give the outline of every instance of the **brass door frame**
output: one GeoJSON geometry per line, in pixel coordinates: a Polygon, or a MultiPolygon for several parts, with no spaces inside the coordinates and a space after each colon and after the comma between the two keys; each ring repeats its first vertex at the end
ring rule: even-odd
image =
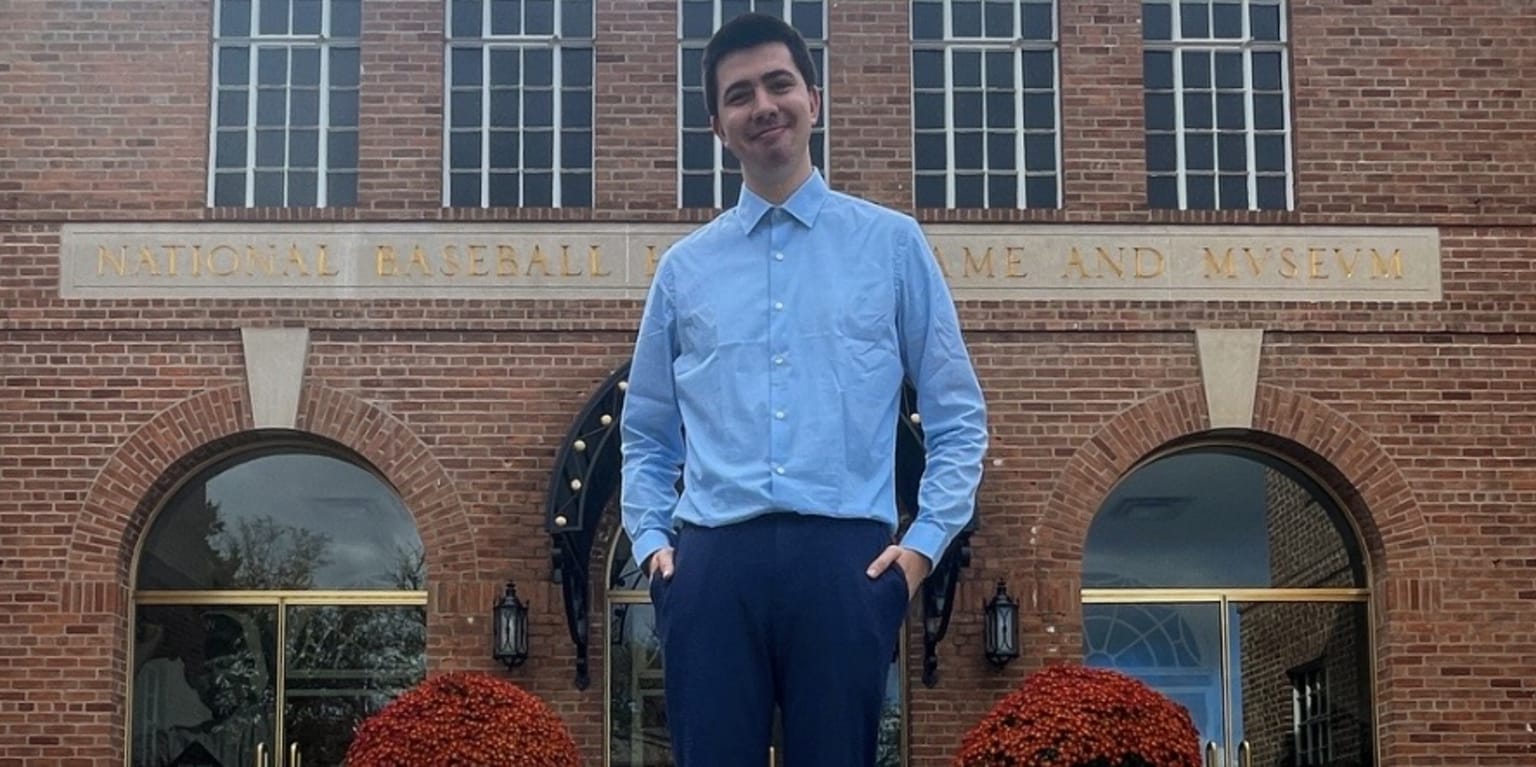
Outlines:
{"type": "MultiPolygon", "coordinates": [[[[428,598],[427,591],[287,590],[259,591],[147,591],[136,594],[129,617],[129,637],[133,636],[139,605],[178,605],[201,606],[236,605],[272,606],[276,612],[274,644],[276,651],[274,690],[275,707],[273,712],[274,754],[281,754],[284,740],[285,718],[282,708],[286,694],[287,636],[287,608],[301,606],[427,606],[428,598]]],[[[127,686],[124,767],[132,767],[134,724],[133,708],[135,681],[130,673],[127,686]]]]}

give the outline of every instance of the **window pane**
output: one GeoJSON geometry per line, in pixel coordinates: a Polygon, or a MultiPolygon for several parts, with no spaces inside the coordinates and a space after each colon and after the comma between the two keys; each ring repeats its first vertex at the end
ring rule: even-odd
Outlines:
{"type": "Polygon", "coordinates": [[[561,58],[562,72],[561,77],[563,87],[586,87],[592,85],[592,48],[568,48],[561,51],[561,58]]]}
{"type": "Polygon", "coordinates": [[[914,186],[915,206],[921,208],[946,208],[945,177],[935,175],[918,175],[914,186]]]}
{"type": "Polygon", "coordinates": [[[291,96],[290,123],[295,126],[317,126],[319,122],[319,90],[293,90],[291,96]]]}
{"type": "Polygon", "coordinates": [[[329,98],[330,123],[334,126],[356,126],[358,121],[358,92],[354,90],[345,90],[343,91],[332,91],[329,98]]]}
{"type": "Polygon", "coordinates": [[[1283,135],[1271,135],[1259,135],[1255,137],[1256,169],[1261,172],[1270,171],[1277,172],[1285,170],[1286,161],[1285,152],[1285,139],[1283,135]]]}
{"type": "Polygon", "coordinates": [[[1203,210],[1216,209],[1214,176],[1189,174],[1186,179],[1186,208],[1193,210],[1203,210]]]}
{"type": "Polygon", "coordinates": [[[451,12],[450,35],[454,37],[477,37],[481,36],[482,13],[480,0],[451,0],[451,12]]]}
{"type": "Polygon", "coordinates": [[[216,139],[215,166],[221,168],[245,168],[247,159],[247,134],[243,131],[220,131],[216,139]]]}
{"type": "Polygon", "coordinates": [[[822,21],[822,2],[803,2],[798,0],[792,4],[792,24],[807,40],[818,40],[824,37],[822,21]]]}
{"type": "Polygon", "coordinates": [[[1177,138],[1171,134],[1155,134],[1147,136],[1147,167],[1149,171],[1157,172],[1162,171],[1170,172],[1177,170],[1177,138]]]}
{"type": "Polygon", "coordinates": [[[318,166],[318,149],[319,135],[317,130],[296,130],[289,133],[288,150],[288,163],[289,167],[312,168],[318,166]]]}
{"type": "Polygon", "coordinates": [[[979,208],[984,207],[985,203],[983,194],[984,180],[982,176],[978,175],[956,175],[955,180],[955,208],[979,208]]]}
{"type": "Polygon", "coordinates": [[[973,132],[957,132],[953,138],[954,152],[954,168],[959,169],[970,169],[979,170],[983,168],[983,134],[973,132]]]}
{"type": "Polygon", "coordinates": [[[221,127],[242,126],[246,124],[248,119],[248,91],[242,89],[219,91],[218,98],[217,125],[221,127]]]}
{"type": "Polygon", "coordinates": [[[561,137],[561,168],[592,168],[592,142],[590,133],[576,131],[564,131],[561,137]]]}
{"type": "Polygon", "coordinates": [[[1288,208],[1287,193],[1288,181],[1283,177],[1259,176],[1258,181],[1258,208],[1263,209],[1274,209],[1283,210],[1288,208]]]}
{"type": "Polygon", "coordinates": [[[522,0],[491,0],[491,35],[517,35],[521,33],[523,28],[523,5],[522,0]]]}
{"type": "Polygon", "coordinates": [[[1024,137],[1025,167],[1028,171],[1054,171],[1057,167],[1057,154],[1056,139],[1054,134],[1029,134],[1024,137]]]}
{"type": "Polygon", "coordinates": [[[241,206],[245,204],[245,173],[219,173],[215,175],[213,206],[241,206]]]}
{"type": "Polygon", "coordinates": [[[1046,89],[1055,87],[1055,68],[1054,53],[1046,51],[1025,51],[1022,55],[1023,79],[1024,87],[1030,89],[1046,89]]]}
{"type": "Polygon", "coordinates": [[[297,35],[319,35],[321,31],[321,0],[293,0],[293,33],[297,35]]]}
{"type": "Polygon", "coordinates": [[[1258,94],[1253,97],[1254,119],[1254,127],[1259,130],[1279,130],[1285,128],[1284,100],[1282,96],[1277,94],[1258,94]]]}
{"type": "Polygon", "coordinates": [[[701,169],[713,167],[715,138],[712,134],[691,132],[687,132],[683,134],[682,160],[684,167],[701,169]]]}
{"type": "Polygon", "coordinates": [[[553,99],[552,91],[526,91],[523,95],[523,125],[528,126],[551,126],[553,117],[552,113],[553,99]]]}
{"type": "Polygon", "coordinates": [[[1143,4],[1143,29],[1144,39],[1148,40],[1163,41],[1172,39],[1172,19],[1171,6],[1164,2],[1149,2],[1143,4]]]}
{"type": "Polygon", "coordinates": [[[580,173],[561,173],[562,197],[560,204],[564,207],[590,207],[592,203],[592,178],[590,174],[580,173]]]}
{"type": "Polygon", "coordinates": [[[287,48],[263,48],[257,50],[257,81],[259,85],[267,85],[271,86],[286,85],[287,81],[287,48]]]}
{"type": "Polygon", "coordinates": [[[984,16],[984,24],[985,34],[990,37],[1005,38],[1013,38],[1014,24],[1013,4],[1012,0],[988,0],[985,5],[984,16]]]}
{"type": "Polygon", "coordinates": [[[536,35],[550,35],[554,33],[554,13],[553,0],[525,0],[524,7],[524,24],[525,34],[536,35]]]}
{"type": "Polygon", "coordinates": [[[257,98],[257,114],[256,125],[261,126],[283,126],[286,121],[286,91],[267,89],[258,91],[257,98]]]}
{"type": "Polygon", "coordinates": [[[1245,99],[1241,93],[1218,93],[1217,98],[1217,127],[1224,130],[1242,130],[1246,126],[1245,105],[1245,99]]]}
{"type": "Polygon", "coordinates": [[[1209,134],[1185,134],[1185,167],[1192,170],[1210,170],[1214,169],[1215,156],[1214,137],[1209,134]]]}
{"type": "MultiPolygon", "coordinates": [[[[592,93],[588,90],[562,93],[562,122],[566,127],[581,128],[588,128],[592,126],[592,93]]],[[[691,110],[703,111],[703,105],[695,100],[690,99],[685,102],[685,113],[691,110]]]]}
{"type": "MultiPolygon", "coordinates": [[[[450,84],[455,87],[468,86],[479,86],[483,81],[482,48],[456,47],[451,50],[449,63],[450,67],[450,84]]],[[[502,52],[492,52],[493,57],[502,52]]]]}
{"type": "Polygon", "coordinates": [[[450,177],[450,206],[460,206],[477,207],[481,205],[481,176],[477,173],[452,173],[450,177]]]}
{"type": "Polygon", "coordinates": [[[1170,176],[1161,176],[1148,178],[1148,203],[1150,208],[1157,209],[1179,209],[1177,178],[1170,176]]]}
{"type": "Polygon", "coordinates": [[[481,133],[477,131],[470,132],[455,132],[450,135],[449,144],[449,161],[451,169],[479,169],[481,165],[481,133]]]}
{"type": "Polygon", "coordinates": [[[943,129],[945,124],[945,105],[946,99],[942,93],[916,93],[914,97],[913,115],[915,127],[920,130],[925,129],[943,129]]]}
{"type": "Polygon", "coordinates": [[[526,86],[541,87],[548,87],[553,83],[552,56],[552,50],[545,48],[527,49],[524,54],[524,64],[523,81],[526,86]]]}
{"type": "Polygon", "coordinates": [[[520,182],[516,173],[492,173],[489,178],[489,205],[500,207],[510,207],[519,205],[520,182]]]}
{"type": "Polygon", "coordinates": [[[359,77],[360,69],[358,48],[332,48],[331,53],[329,74],[331,85],[337,87],[356,87],[359,83],[359,77]]]}
{"type": "Polygon", "coordinates": [[[247,85],[249,78],[249,48],[224,47],[219,49],[219,69],[218,82],[223,85],[247,85]]]}
{"type": "Polygon", "coordinates": [[[708,38],[714,30],[713,21],[713,10],[712,3],[707,1],[688,0],[684,2],[681,11],[683,36],[689,38],[708,38]]]}
{"type": "Polygon", "coordinates": [[[1209,92],[1186,93],[1183,99],[1183,112],[1184,128],[1189,129],[1210,129],[1213,125],[1213,111],[1212,98],[1209,92]]]}
{"type": "Polygon", "coordinates": [[[255,161],[257,167],[266,168],[274,168],[283,166],[285,159],[285,140],[284,131],[280,130],[259,130],[256,134],[256,144],[255,161]]]}
{"type": "MultiPolygon", "coordinates": [[[[952,0],[951,7],[952,37],[969,38],[980,37],[982,33],[982,24],[980,4],[979,0],[952,0]]],[[[965,207],[976,207],[979,203],[979,188],[977,196],[978,204],[965,207]]]]}
{"type": "Polygon", "coordinates": [[[1250,8],[1250,34],[1253,39],[1261,41],[1278,41],[1282,39],[1280,28],[1280,7],[1276,5],[1266,5],[1252,4],[1250,8]]]}
{"type": "Polygon", "coordinates": [[[522,205],[526,207],[551,207],[553,203],[552,176],[548,173],[529,173],[524,175],[523,182],[523,200],[522,205]]]}
{"type": "Polygon", "coordinates": [[[494,169],[513,169],[519,166],[520,137],[518,133],[511,131],[492,131],[490,135],[490,167],[494,169]]]}
{"type": "Polygon", "coordinates": [[[279,35],[286,34],[288,30],[288,22],[289,8],[286,0],[259,0],[259,33],[266,35],[279,35]]]}
{"type": "Polygon", "coordinates": [[[1052,129],[1056,127],[1055,111],[1056,107],[1054,93],[1026,93],[1024,97],[1024,128],[1029,129],[1052,129]]]}
{"type": "Polygon", "coordinates": [[[1247,176],[1222,175],[1219,180],[1220,209],[1248,209],[1248,197],[1247,176]]]}
{"type": "Polygon", "coordinates": [[[490,81],[493,86],[516,86],[520,80],[520,56],[518,50],[498,49],[493,49],[489,52],[490,60],[490,81]]]}
{"type": "Polygon", "coordinates": [[[1233,39],[1242,39],[1242,7],[1241,3],[1218,2],[1213,5],[1212,16],[1213,36],[1218,38],[1233,39]]]}
{"type": "Polygon", "coordinates": [[[330,33],[333,38],[356,38],[360,36],[360,0],[331,0],[331,26],[330,33]]]}
{"type": "Polygon", "coordinates": [[[1184,38],[1204,39],[1210,36],[1210,24],[1208,7],[1203,3],[1181,3],[1180,8],[1181,33],[1184,38]]]}
{"type": "Polygon", "coordinates": [[[1016,168],[1017,145],[1014,131],[1005,132],[989,133],[986,138],[988,167],[992,170],[1012,171],[1016,168]]]}
{"type": "Polygon", "coordinates": [[[1282,87],[1282,57],[1280,53],[1271,51],[1263,52],[1257,51],[1252,54],[1253,86],[1256,90],[1265,91],[1279,91],[1282,87]]]}
{"type": "Polygon", "coordinates": [[[981,53],[973,51],[955,51],[952,56],[952,83],[955,88],[972,88],[981,86],[981,53]]]}
{"type": "Polygon", "coordinates": [[[590,0],[562,0],[562,35],[567,38],[580,39],[591,38],[593,33],[593,8],[590,0]]]}
{"type": "MultiPolygon", "coordinates": [[[[327,173],[327,194],[326,205],[330,207],[347,206],[355,205],[357,201],[357,174],[353,172],[333,172],[327,173]]],[[[353,134],[353,140],[355,145],[355,134],[353,134]]]]}
{"type": "Polygon", "coordinates": [[[499,128],[512,128],[518,126],[521,97],[516,90],[495,90],[490,93],[490,103],[489,126],[499,128]]]}
{"type": "Polygon", "coordinates": [[[986,86],[991,89],[1003,89],[1012,88],[1015,79],[1014,66],[1014,54],[1010,51],[988,51],[984,57],[985,81],[986,86]]]}
{"type": "Polygon", "coordinates": [[[249,35],[251,6],[250,0],[223,0],[219,5],[219,35],[226,37],[245,37],[249,35]]]}
{"type": "Polygon", "coordinates": [[[944,74],[944,55],[941,51],[929,50],[914,50],[913,55],[913,77],[914,87],[924,89],[940,89],[945,87],[944,74]]]}
{"type": "Polygon", "coordinates": [[[1238,52],[1218,52],[1215,57],[1215,81],[1218,89],[1241,89],[1245,87],[1243,67],[1243,55],[1238,52]]]}
{"type": "Polygon", "coordinates": [[[912,35],[915,40],[935,40],[943,38],[943,8],[941,2],[924,2],[919,0],[912,3],[912,35]]]}
{"type": "Polygon", "coordinates": [[[1181,56],[1182,76],[1183,85],[1187,88],[1208,89],[1212,86],[1211,55],[1210,51],[1184,51],[1181,56]]]}
{"type": "Polygon", "coordinates": [[[316,206],[317,194],[317,172],[312,171],[291,171],[288,178],[288,206],[316,206]]]}
{"type": "Polygon", "coordinates": [[[327,167],[334,170],[351,170],[356,168],[358,164],[358,135],[356,131],[347,130],[345,131],[331,131],[328,136],[327,147],[327,167]]]}
{"type": "Polygon", "coordinates": [[[451,94],[450,101],[450,126],[455,127],[472,127],[481,125],[481,93],[477,91],[456,91],[451,94]]]}
{"type": "Polygon", "coordinates": [[[705,208],[714,206],[713,185],[713,179],[711,175],[703,174],[684,174],[682,181],[682,207],[705,208]]]}
{"type": "Polygon", "coordinates": [[[954,126],[958,128],[981,128],[983,117],[982,110],[982,95],[977,92],[955,92],[952,99],[953,107],[952,121],[954,126]]]}
{"type": "Polygon", "coordinates": [[[992,128],[1013,128],[1015,121],[1015,103],[1011,93],[992,92],[988,94],[986,101],[987,105],[987,127],[992,128]]]}
{"type": "Polygon", "coordinates": [[[269,207],[280,206],[284,205],[284,180],[282,171],[267,171],[254,173],[254,191],[253,204],[257,206],[269,207]]]}
{"type": "Polygon", "coordinates": [[[1218,137],[1218,167],[1224,171],[1246,171],[1247,155],[1246,137],[1241,134],[1226,134],[1218,137]]]}
{"type": "Polygon", "coordinates": [[[1165,131],[1171,131],[1175,129],[1175,116],[1174,95],[1170,93],[1159,93],[1145,95],[1145,122],[1148,130],[1165,131]]]}
{"type": "Polygon", "coordinates": [[[523,136],[524,149],[523,160],[524,169],[535,168],[548,168],[552,167],[553,147],[553,133],[545,131],[525,132],[523,136]]]}
{"type": "Polygon", "coordinates": [[[1030,40],[1051,40],[1055,38],[1051,4],[1047,3],[1026,3],[1022,8],[1023,38],[1030,40]]]}
{"type": "Polygon", "coordinates": [[[1172,55],[1165,51],[1148,51],[1143,54],[1144,60],[1144,73],[1145,87],[1150,90],[1171,90],[1174,86],[1172,55]]]}
{"type": "Polygon", "coordinates": [[[1016,177],[1009,175],[997,175],[989,177],[987,184],[988,197],[987,206],[991,208],[1018,208],[1017,199],[1018,194],[1016,177]]]}
{"type": "Polygon", "coordinates": [[[1026,208],[1055,208],[1060,206],[1054,177],[1028,177],[1025,182],[1026,192],[1026,208]]]}
{"type": "Polygon", "coordinates": [[[947,168],[947,142],[944,133],[919,133],[914,136],[914,162],[916,170],[943,170],[947,168]]]}

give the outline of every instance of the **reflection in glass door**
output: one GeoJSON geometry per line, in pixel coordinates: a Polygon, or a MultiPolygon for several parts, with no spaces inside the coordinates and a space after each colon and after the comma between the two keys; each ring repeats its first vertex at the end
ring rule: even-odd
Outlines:
{"type": "MultiPolygon", "coordinates": [[[[412,594],[381,603],[334,602],[346,595],[249,596],[254,605],[142,604],[137,607],[138,647],[134,679],[132,767],[161,767],[165,765],[213,765],[233,767],[314,767],[341,764],[357,725],[425,677],[425,609],[412,594]],[[282,719],[277,719],[278,701],[282,700],[282,719]]],[[[369,595],[368,601],[389,600],[385,595],[369,595]]]]}
{"type": "Polygon", "coordinates": [[[1369,708],[1370,670],[1366,603],[1347,599],[1290,601],[1272,597],[1244,599],[1246,593],[1214,594],[1201,601],[1171,592],[1160,597],[1190,601],[1100,602],[1085,596],[1085,664],[1117,670],[1144,681],[1188,709],[1200,733],[1206,767],[1366,767],[1372,764],[1373,734],[1369,708]]]}

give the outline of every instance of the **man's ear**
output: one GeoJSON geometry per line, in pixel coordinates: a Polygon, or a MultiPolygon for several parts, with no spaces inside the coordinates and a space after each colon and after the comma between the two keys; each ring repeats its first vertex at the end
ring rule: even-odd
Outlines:
{"type": "Polygon", "coordinates": [[[719,117],[713,114],[710,118],[710,123],[712,131],[716,137],[720,140],[721,144],[729,149],[729,144],[726,139],[719,117]]]}
{"type": "Polygon", "coordinates": [[[810,92],[810,122],[813,127],[819,118],[821,106],[821,92],[819,88],[814,85],[808,84],[807,86],[810,92]]]}

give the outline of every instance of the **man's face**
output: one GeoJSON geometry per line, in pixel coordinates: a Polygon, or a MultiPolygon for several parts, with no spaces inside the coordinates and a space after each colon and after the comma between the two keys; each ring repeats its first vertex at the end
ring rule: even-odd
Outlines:
{"type": "Polygon", "coordinates": [[[719,96],[716,116],[712,118],[712,128],[724,146],[740,160],[747,179],[771,180],[810,172],[809,139],[820,108],[820,94],[802,78],[787,47],[781,43],[769,43],[729,53],[718,61],[716,73],[719,96]]]}

